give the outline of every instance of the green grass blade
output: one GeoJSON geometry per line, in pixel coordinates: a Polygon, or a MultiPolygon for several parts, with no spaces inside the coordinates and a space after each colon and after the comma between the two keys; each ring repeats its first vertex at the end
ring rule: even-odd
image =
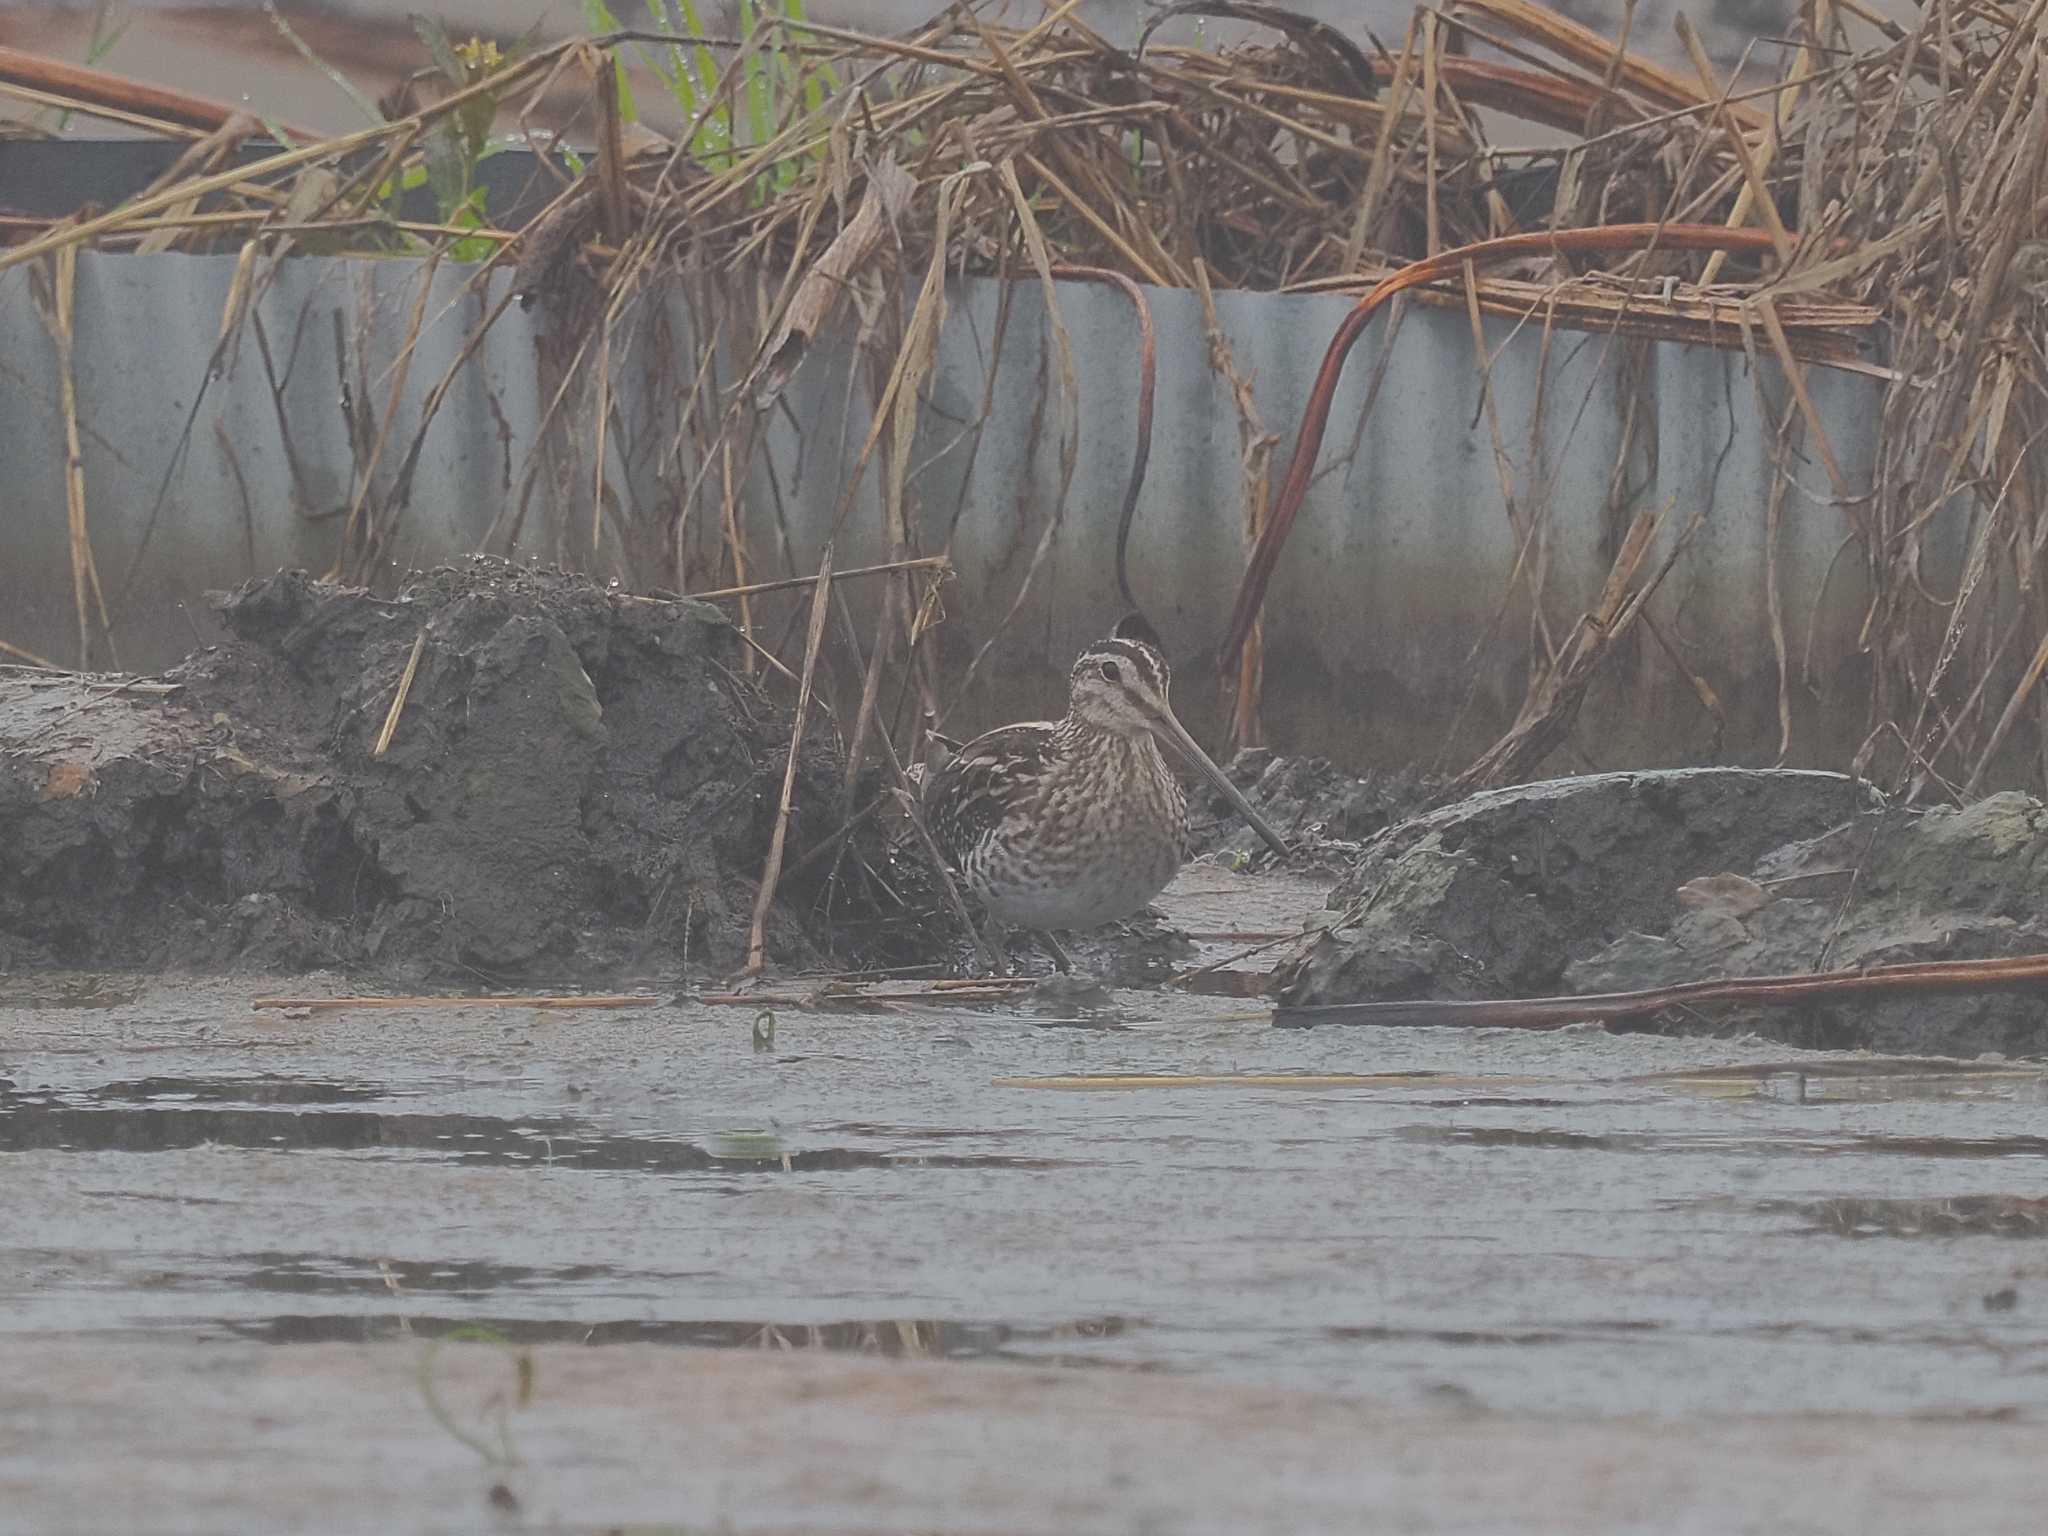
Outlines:
{"type": "Polygon", "coordinates": [[[740,0],[740,16],[745,47],[743,51],[743,86],[750,144],[760,145],[772,137],[772,118],[769,102],[768,64],[764,56],[765,38],[759,35],[759,26],[752,0],[740,0]]]}
{"type": "MultiPolygon", "coordinates": [[[[693,137],[692,148],[709,169],[719,170],[731,163],[729,152],[734,136],[730,105],[718,100],[719,71],[715,56],[708,46],[700,42],[695,50],[697,98],[702,104],[698,133],[693,137]]],[[[701,39],[706,35],[693,0],[675,0],[686,35],[701,39]]]]}
{"type": "MultiPolygon", "coordinates": [[[[698,110],[698,97],[695,76],[682,43],[678,41],[667,45],[668,67],[656,66],[686,120],[694,118],[698,110]]],[[[683,23],[679,14],[673,12],[666,0],[645,0],[654,29],[676,37],[683,36],[683,23]]]]}

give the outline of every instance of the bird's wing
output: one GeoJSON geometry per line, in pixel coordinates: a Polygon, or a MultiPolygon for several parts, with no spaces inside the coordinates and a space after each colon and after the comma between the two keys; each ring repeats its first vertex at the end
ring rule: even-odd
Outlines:
{"type": "Polygon", "coordinates": [[[951,852],[972,846],[1032,793],[1045,768],[1053,746],[1053,727],[1046,722],[1026,722],[996,728],[972,740],[927,779],[922,790],[925,810],[938,841],[951,852]]]}

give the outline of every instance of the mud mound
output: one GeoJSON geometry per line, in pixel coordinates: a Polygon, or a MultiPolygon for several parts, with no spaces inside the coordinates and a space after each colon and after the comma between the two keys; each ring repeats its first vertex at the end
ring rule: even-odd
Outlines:
{"type": "MultiPolygon", "coordinates": [[[[582,578],[481,560],[417,576],[392,600],[282,572],[220,601],[230,642],[196,654],[158,681],[120,685],[75,678],[0,682],[0,959],[9,965],[371,968],[396,978],[460,974],[481,982],[731,966],[740,958],[787,753],[789,718],[740,676],[737,635],[708,605],[643,600],[605,591],[582,578]],[[413,679],[384,753],[374,751],[409,665],[413,679]]],[[[808,731],[770,950],[784,964],[823,958],[825,925],[812,919],[830,871],[840,917],[903,909],[890,890],[928,891],[924,874],[869,836],[840,859],[802,860],[842,827],[842,764],[827,728],[808,731]]],[[[862,961],[922,952],[914,924],[834,924],[861,937],[862,961]]]]}
{"type": "Polygon", "coordinates": [[[1274,991],[1289,1006],[1381,999],[1535,996],[1567,990],[1566,968],[1633,930],[1661,931],[1678,913],[1677,887],[1694,876],[1750,866],[1768,850],[1839,827],[1875,804],[1874,793],[1855,779],[1828,773],[1693,769],[1592,775],[1488,791],[1392,827],[1373,838],[1329,899],[1334,923],[1278,969],[1274,991]]]}

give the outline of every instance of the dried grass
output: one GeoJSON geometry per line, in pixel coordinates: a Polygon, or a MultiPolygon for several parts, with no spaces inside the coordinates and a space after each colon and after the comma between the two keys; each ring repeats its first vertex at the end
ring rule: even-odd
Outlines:
{"type": "MultiPolygon", "coordinates": [[[[855,729],[888,735],[888,759],[918,761],[921,730],[944,715],[924,641],[943,552],[919,547],[914,446],[952,274],[1035,280],[1050,300],[1045,417],[1061,435],[1064,476],[1031,541],[1041,552],[1062,515],[1079,391],[1059,314],[1059,270],[1196,289],[1363,292],[1394,278],[1419,301],[1606,334],[1713,345],[1772,360],[1790,396],[1770,401],[1783,480],[1794,475],[1794,428],[1823,469],[1868,590],[1869,769],[1909,789],[1982,780],[2041,694],[2048,639],[2048,493],[2035,447],[2048,432],[2048,360],[2037,321],[2048,290],[2048,82],[2038,28],[2048,1],[1930,0],[1909,30],[1843,0],[1809,6],[1775,80],[1736,88],[1691,40],[1692,70],[1666,69],[1529,0],[1463,0],[1419,16],[1398,53],[1358,51],[1269,5],[1174,6],[1262,24],[1253,42],[1221,49],[1112,46],[1061,5],[1025,29],[991,28],[962,7],[895,39],[776,18],[719,54],[737,64],[774,54],[788,79],[751,139],[709,156],[624,119],[612,54],[669,38],[631,31],[556,45],[365,131],[223,166],[248,126],[211,105],[122,98],[105,80],[34,78],[0,54],[0,90],[160,124],[196,141],[189,172],[110,212],[56,226],[0,225],[0,268],[54,260],[86,243],[261,253],[356,248],[497,254],[522,299],[550,303],[548,447],[522,473],[494,536],[647,587],[731,589],[739,603],[799,572],[786,535],[739,511],[759,493],[768,418],[817,338],[843,313],[857,338],[848,394],[872,401],[832,534],[852,515],[871,462],[891,566],[855,729]],[[478,102],[512,116],[579,79],[587,84],[593,162],[523,231],[397,218],[377,194],[478,102]],[[618,481],[613,375],[653,293],[681,294],[688,313],[657,504],[636,504],[618,481]],[[1862,370],[1885,382],[1882,446],[1870,484],[1857,483],[1827,438],[1805,377],[1813,366],[1862,370]],[[1970,519],[1967,571],[1937,591],[1928,546],[1959,518],[1970,519]],[[573,488],[581,519],[538,528],[528,512],[539,484],[573,488]],[[1540,151],[1492,142],[1500,119],[1558,138],[1540,151]]],[[[454,369],[403,446],[389,408],[359,398],[361,455],[339,575],[362,578],[388,548],[412,462],[454,369]]],[[[1514,509],[1532,622],[1529,720],[1584,690],[1587,627],[1542,610],[1541,507],[1514,509]]],[[[1315,457],[1316,422],[1301,424],[1292,470],[1246,524],[1259,546],[1232,632],[1234,663],[1315,457]]],[[[1795,753],[1787,694],[1817,681],[1792,652],[1774,562],[1770,603],[1784,753],[1795,753]]],[[[1257,732],[1257,652],[1227,667],[1241,734],[1257,732]]],[[[1268,434],[1239,385],[1247,489],[1260,495],[1268,434]]],[[[83,505],[73,508],[82,637],[95,591],[83,505]]],[[[1633,586],[1602,598],[1670,644],[1633,586]]],[[[411,345],[376,385],[395,401],[411,345]]],[[[1503,742],[1487,760],[1529,768],[1528,753],[1503,742]]],[[[729,107],[744,71],[727,67],[716,88],[729,107]]],[[[1706,710],[1719,709],[1711,686],[1687,673],[1706,710]]],[[[478,320],[465,361],[498,311],[478,320]]]]}

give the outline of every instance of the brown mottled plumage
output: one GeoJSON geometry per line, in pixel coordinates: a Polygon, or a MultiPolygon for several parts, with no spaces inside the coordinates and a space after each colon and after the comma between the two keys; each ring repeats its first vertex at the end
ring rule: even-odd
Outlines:
{"type": "Polygon", "coordinates": [[[1001,923],[1045,931],[1094,927],[1138,912],[1172,879],[1186,855],[1186,795],[1159,748],[1163,739],[1220,788],[1267,842],[1284,855],[1287,849],[1173,716],[1168,701],[1169,669],[1148,626],[1134,615],[1077,659],[1070,675],[1070,707],[1063,720],[1001,726],[973,740],[923,782],[922,798],[932,835],[978,901],[1001,923]]]}

